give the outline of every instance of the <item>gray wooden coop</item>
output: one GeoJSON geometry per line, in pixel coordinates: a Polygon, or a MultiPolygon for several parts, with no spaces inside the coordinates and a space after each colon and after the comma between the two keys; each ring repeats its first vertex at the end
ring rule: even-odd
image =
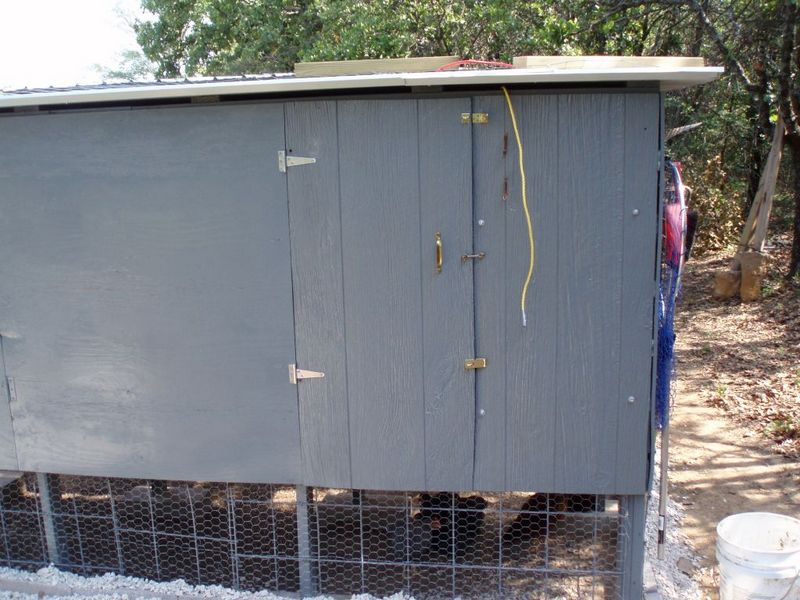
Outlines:
{"type": "Polygon", "coordinates": [[[220,580],[226,586],[308,592],[409,591],[421,597],[480,594],[463,581],[490,579],[501,597],[545,597],[569,578],[587,581],[564,597],[641,597],[643,519],[652,463],[652,407],[664,92],[713,80],[721,70],[675,60],[614,67],[545,68],[318,77],[271,76],[207,81],[30,90],[0,95],[0,345],[6,385],[0,385],[0,469],[26,475],[4,489],[0,517],[35,497],[17,536],[33,536],[28,545],[5,544],[4,564],[28,567],[49,561],[80,572],[113,571],[208,582],[197,516],[222,504],[230,526],[251,489],[264,490],[266,526],[255,513],[249,527],[272,531],[274,545],[243,553],[242,533],[220,539],[234,571],[220,580]],[[451,492],[451,511],[474,511],[487,539],[500,537],[529,510],[556,515],[543,521],[547,560],[504,562],[503,548],[416,561],[410,541],[392,558],[369,546],[372,516],[395,510],[408,531],[422,520],[420,492],[451,492]],[[190,508],[196,565],[167,572],[157,512],[185,488],[190,508]],[[126,557],[124,503],[135,503],[137,489],[149,499],[139,507],[162,561],[159,573],[135,570],[126,557]],[[501,86],[508,87],[520,132],[535,243],[535,268],[522,325],[520,297],[529,263],[529,242],[521,195],[517,143],[501,86]],[[360,544],[350,560],[344,530],[338,552],[326,564],[323,515],[330,507],[355,516],[360,544]],[[587,562],[548,563],[563,547],[581,546],[568,535],[588,528],[592,544],[612,540],[612,562],[593,549],[587,562]],[[108,524],[109,557],[86,558],[89,519],[108,524]],[[458,506],[465,489],[484,496],[487,506],[458,506]],[[445,578],[444,588],[420,585],[422,568],[445,578]],[[358,570],[355,585],[335,568],[358,570]],[[78,536],[85,536],[80,556],[70,549],[78,536]],[[265,562],[252,573],[245,575],[247,560],[265,562]],[[510,579],[521,571],[533,587],[510,579]],[[109,509],[88,509],[99,497],[109,509]]]}

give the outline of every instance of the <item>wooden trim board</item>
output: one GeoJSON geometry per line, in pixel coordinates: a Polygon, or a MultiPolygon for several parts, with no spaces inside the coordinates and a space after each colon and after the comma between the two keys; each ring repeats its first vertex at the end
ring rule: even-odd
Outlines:
{"type": "Polygon", "coordinates": [[[515,68],[536,69],[560,69],[565,70],[627,68],[664,68],[705,67],[704,59],[699,57],[649,56],[612,56],[596,55],[594,56],[522,56],[514,57],[513,64],[515,68]]]}
{"type": "Polygon", "coordinates": [[[297,77],[352,75],[387,73],[403,73],[433,71],[445,65],[459,60],[457,56],[436,56],[432,57],[399,58],[311,62],[301,62],[294,65],[294,72],[297,77]]]}

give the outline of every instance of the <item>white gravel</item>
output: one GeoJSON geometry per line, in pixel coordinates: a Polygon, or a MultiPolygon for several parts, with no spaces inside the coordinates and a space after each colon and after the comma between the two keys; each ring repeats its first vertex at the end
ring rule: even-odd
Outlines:
{"type": "Polygon", "coordinates": [[[654,573],[660,598],[664,600],[697,600],[703,597],[696,581],[679,569],[678,564],[691,564],[694,569],[698,568],[699,562],[687,538],[681,533],[679,526],[684,516],[683,506],[668,497],[666,528],[666,539],[664,557],[661,561],[657,557],[658,513],[660,470],[660,449],[657,449],[656,458],[655,475],[652,494],[649,502],[646,526],[646,536],[647,558],[654,573]]]}
{"type": "MultiPolygon", "coordinates": [[[[146,600],[163,599],[198,600],[212,598],[220,600],[285,600],[285,597],[268,592],[239,592],[218,586],[192,586],[181,580],[170,582],[155,582],[147,580],[108,574],[101,576],[85,577],[61,571],[53,567],[45,567],[34,573],[5,568],[0,568],[0,590],[0,598],[4,600],[37,600],[44,597],[53,600],[67,599],[78,600],[146,600]]],[[[396,593],[385,600],[414,600],[407,596],[396,593]]],[[[354,595],[351,600],[375,600],[371,595],[354,595]]],[[[335,600],[328,596],[318,596],[313,600],[335,600]]]]}

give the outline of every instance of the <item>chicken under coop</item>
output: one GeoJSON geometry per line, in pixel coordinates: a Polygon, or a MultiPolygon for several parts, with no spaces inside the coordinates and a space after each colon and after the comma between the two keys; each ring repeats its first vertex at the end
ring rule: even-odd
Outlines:
{"type": "Polygon", "coordinates": [[[216,584],[243,590],[269,589],[280,592],[299,592],[307,585],[318,593],[391,595],[402,590],[418,598],[441,598],[461,595],[473,598],[618,598],[622,559],[628,534],[625,507],[619,497],[516,493],[419,493],[310,488],[302,499],[294,486],[228,484],[117,479],[29,474],[3,488],[0,516],[4,565],[32,569],[49,563],[47,535],[56,537],[56,567],[86,575],[110,572],[161,581],[181,578],[192,584],[216,584]],[[307,527],[308,545],[299,544],[300,522],[307,527]]]}

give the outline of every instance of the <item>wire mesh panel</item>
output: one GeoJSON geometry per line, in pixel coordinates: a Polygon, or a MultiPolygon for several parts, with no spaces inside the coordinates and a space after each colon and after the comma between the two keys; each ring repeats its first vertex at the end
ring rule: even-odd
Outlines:
{"type": "Polygon", "coordinates": [[[621,598],[623,567],[630,537],[626,497],[556,494],[455,492],[421,493],[309,488],[279,485],[162,481],[27,474],[1,490],[2,560],[8,566],[32,569],[52,562],[59,568],[83,574],[110,572],[162,581],[181,579],[193,584],[216,584],[236,589],[323,594],[369,593],[379,597],[402,591],[419,598],[621,598]]]}
{"type": "Polygon", "coordinates": [[[34,474],[25,474],[24,476],[2,488],[0,495],[0,524],[2,528],[2,559],[8,567],[28,569],[37,568],[47,563],[48,559],[43,522],[36,479],[34,474]]]}

